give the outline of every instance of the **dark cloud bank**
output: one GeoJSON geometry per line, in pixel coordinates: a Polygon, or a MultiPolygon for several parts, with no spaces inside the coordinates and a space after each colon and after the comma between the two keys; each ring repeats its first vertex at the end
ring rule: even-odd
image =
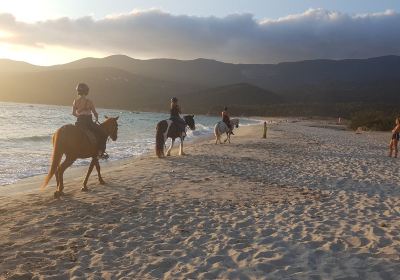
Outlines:
{"type": "Polygon", "coordinates": [[[157,10],[135,12],[109,17],[99,20],[87,17],[77,19],[63,18],[33,23],[27,23],[19,21],[9,14],[0,14],[0,30],[14,33],[13,37],[0,39],[15,44],[34,46],[55,45],[81,49],[96,50],[108,53],[124,53],[132,56],[163,57],[186,59],[202,57],[232,62],[253,63],[272,63],[307,59],[328,58],[334,59],[351,58],[362,58],[393,54],[400,55],[400,14],[393,11],[361,15],[351,15],[319,9],[313,9],[300,14],[274,20],[257,20],[250,14],[240,14],[230,15],[223,18],[211,17],[200,17],[181,15],[177,16],[157,10]]]}

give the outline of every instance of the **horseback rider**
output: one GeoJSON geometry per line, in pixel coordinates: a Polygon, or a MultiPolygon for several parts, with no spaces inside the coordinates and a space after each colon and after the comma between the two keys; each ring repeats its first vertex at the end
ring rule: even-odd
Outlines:
{"type": "Polygon", "coordinates": [[[97,141],[98,157],[106,160],[109,156],[105,153],[107,137],[98,124],[98,114],[92,101],[87,98],[89,91],[89,87],[84,83],[79,83],[76,88],[77,93],[78,97],[74,99],[73,104],[73,108],[72,115],[78,118],[75,125],[81,128],[89,130],[94,133],[97,141]],[[92,112],[94,116],[96,123],[92,121],[92,112]]]}
{"type": "Polygon", "coordinates": [[[232,125],[230,121],[230,117],[228,111],[228,109],[225,105],[224,109],[221,114],[222,114],[222,121],[226,124],[229,129],[231,134],[234,135],[233,130],[233,129],[232,125]]]}
{"type": "Polygon", "coordinates": [[[178,99],[175,97],[174,96],[171,100],[170,116],[170,120],[171,120],[175,123],[178,128],[182,133],[182,136],[186,136],[186,131],[185,133],[186,126],[186,122],[180,117],[181,111],[180,107],[178,104],[178,99]]]}

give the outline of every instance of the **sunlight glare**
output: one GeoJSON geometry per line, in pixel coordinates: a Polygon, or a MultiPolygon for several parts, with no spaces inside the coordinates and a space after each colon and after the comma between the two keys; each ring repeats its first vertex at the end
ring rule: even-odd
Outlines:
{"type": "Polygon", "coordinates": [[[13,34],[9,32],[1,30],[0,31],[0,39],[5,39],[14,37],[13,36],[13,34]]]}
{"type": "Polygon", "coordinates": [[[28,1],[22,0],[4,1],[0,0],[0,13],[7,13],[11,14],[16,17],[16,21],[32,22],[44,20],[49,18],[49,16],[54,17],[54,12],[51,8],[54,4],[55,0],[53,3],[48,0],[44,0],[28,1]]]}
{"type": "Polygon", "coordinates": [[[85,57],[103,57],[109,54],[88,50],[79,50],[58,46],[53,46],[43,45],[42,48],[36,48],[32,47],[20,46],[4,43],[0,43],[0,58],[5,58],[13,60],[22,61],[37,65],[46,66],[50,65],[67,63],[85,57]]]}

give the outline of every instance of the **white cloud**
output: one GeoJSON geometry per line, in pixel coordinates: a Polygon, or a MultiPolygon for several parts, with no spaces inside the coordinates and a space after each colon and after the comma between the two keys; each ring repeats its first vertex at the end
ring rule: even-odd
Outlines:
{"type": "Polygon", "coordinates": [[[169,57],[185,59],[202,57],[234,62],[257,63],[271,63],[297,60],[323,58],[361,58],[392,54],[400,54],[400,14],[390,10],[380,13],[353,15],[319,9],[310,9],[301,14],[291,15],[274,20],[269,19],[258,21],[250,14],[234,14],[222,18],[214,17],[200,17],[181,15],[174,15],[158,10],[153,9],[145,11],[135,11],[125,14],[113,15],[100,20],[94,20],[91,16],[77,19],[62,18],[33,23],[20,22],[9,14],[0,14],[0,32],[13,35],[6,38],[0,36],[0,40],[14,44],[40,47],[44,45],[52,45],[84,50],[90,50],[106,53],[124,53],[132,56],[159,57],[169,57]]]}

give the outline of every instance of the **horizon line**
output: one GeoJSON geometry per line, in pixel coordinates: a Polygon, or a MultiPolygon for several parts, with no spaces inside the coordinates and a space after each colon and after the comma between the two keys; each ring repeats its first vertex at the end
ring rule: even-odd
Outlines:
{"type": "Polygon", "coordinates": [[[10,58],[4,57],[0,57],[0,61],[3,60],[7,60],[12,62],[16,62],[28,64],[32,66],[39,67],[52,67],[65,65],[81,61],[87,59],[95,59],[100,60],[109,58],[114,57],[126,57],[133,60],[143,61],[166,60],[184,62],[189,62],[199,60],[203,60],[216,62],[225,64],[238,65],[276,65],[290,63],[297,63],[315,61],[336,61],[363,60],[375,59],[379,58],[388,57],[400,57],[400,55],[396,54],[389,54],[377,56],[368,57],[346,58],[321,58],[286,61],[275,63],[239,63],[229,62],[212,58],[201,57],[189,59],[184,59],[161,57],[151,58],[145,59],[135,58],[125,54],[113,54],[101,57],[96,57],[92,56],[84,57],[64,63],[53,64],[45,65],[34,64],[26,61],[20,60],[15,60],[10,58]]]}

